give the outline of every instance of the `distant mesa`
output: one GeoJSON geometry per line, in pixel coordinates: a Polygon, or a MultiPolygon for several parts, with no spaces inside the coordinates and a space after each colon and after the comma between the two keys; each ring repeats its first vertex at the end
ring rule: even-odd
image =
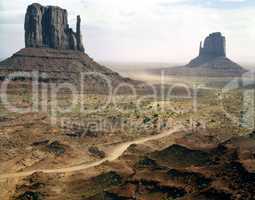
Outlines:
{"type": "Polygon", "coordinates": [[[226,57],[226,40],[224,36],[219,32],[218,32],[210,34],[207,38],[206,36],[206,38],[203,45],[202,41],[200,42],[199,55],[199,56],[191,61],[187,66],[192,67],[196,67],[208,62],[209,62],[220,57],[226,57]]]}
{"type": "Polygon", "coordinates": [[[134,83],[134,81],[128,78],[124,78],[117,73],[97,63],[84,52],[84,47],[82,42],[81,25],[81,20],[80,16],[77,16],[76,29],[76,33],[69,27],[67,15],[68,15],[66,10],[56,6],[43,6],[37,3],[34,3],[28,6],[25,17],[25,47],[10,57],[0,63],[0,79],[3,80],[12,72],[26,72],[37,71],[41,74],[44,73],[48,76],[44,76],[39,80],[56,83],[69,82],[80,84],[81,73],[86,73],[85,82],[83,84],[86,89],[93,91],[105,91],[107,86],[106,79],[111,82],[112,86],[122,82],[134,83]]]}
{"type": "Polygon", "coordinates": [[[166,74],[168,75],[191,76],[226,77],[226,76],[231,77],[237,77],[242,76],[243,72],[244,73],[248,71],[246,70],[236,63],[232,61],[226,57],[226,38],[219,32],[215,32],[206,37],[205,42],[200,42],[199,51],[199,56],[192,60],[186,65],[184,66],[168,68],[164,69],[166,74]]]}

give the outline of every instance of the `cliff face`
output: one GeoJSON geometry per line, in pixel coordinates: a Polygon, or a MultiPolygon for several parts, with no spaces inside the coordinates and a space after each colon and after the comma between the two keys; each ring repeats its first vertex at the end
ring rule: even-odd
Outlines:
{"type": "Polygon", "coordinates": [[[69,28],[67,16],[67,11],[59,7],[53,6],[49,6],[45,7],[36,3],[28,6],[25,18],[25,47],[42,47],[58,49],[75,50],[84,52],[84,48],[82,42],[82,38],[80,28],[81,19],[80,16],[77,16],[76,32],[69,28]]]}
{"type": "Polygon", "coordinates": [[[215,33],[210,34],[208,37],[207,36],[204,42],[204,46],[202,48],[202,41],[200,44],[200,49],[199,56],[204,56],[208,55],[214,57],[218,57],[222,56],[225,57],[226,55],[226,40],[224,36],[219,32],[215,33]]]}

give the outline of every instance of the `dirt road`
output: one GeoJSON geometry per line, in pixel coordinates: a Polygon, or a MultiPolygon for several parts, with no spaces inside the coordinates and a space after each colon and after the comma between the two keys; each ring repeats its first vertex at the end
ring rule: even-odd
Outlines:
{"type": "Polygon", "coordinates": [[[79,171],[98,166],[107,161],[113,161],[119,158],[128,148],[130,146],[133,144],[142,144],[149,141],[156,140],[166,137],[174,133],[182,130],[181,127],[177,127],[171,130],[167,131],[166,131],[160,134],[146,137],[142,138],[132,141],[116,145],[104,159],[90,163],[83,164],[75,166],[53,169],[41,169],[29,171],[13,173],[5,174],[1,174],[0,177],[0,181],[5,181],[5,179],[23,177],[28,176],[36,172],[42,172],[47,174],[56,173],[62,173],[79,171]]]}

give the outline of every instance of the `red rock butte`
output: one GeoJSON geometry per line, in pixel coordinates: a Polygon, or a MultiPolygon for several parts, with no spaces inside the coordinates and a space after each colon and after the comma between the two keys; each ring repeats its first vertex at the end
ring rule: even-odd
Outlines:
{"type": "Polygon", "coordinates": [[[25,30],[25,47],[0,63],[0,79],[3,80],[10,74],[14,72],[30,72],[34,71],[41,72],[38,74],[45,74],[38,80],[57,83],[69,82],[81,85],[81,74],[85,74],[85,82],[83,84],[86,89],[93,91],[106,91],[106,88],[109,88],[109,83],[113,87],[121,83],[135,83],[137,82],[121,76],[112,70],[97,63],[84,52],[84,48],[82,43],[81,24],[81,20],[80,16],[77,16],[76,33],[69,27],[66,10],[56,6],[43,6],[37,3],[35,3],[28,6],[25,18],[25,22],[24,26],[25,30]]]}

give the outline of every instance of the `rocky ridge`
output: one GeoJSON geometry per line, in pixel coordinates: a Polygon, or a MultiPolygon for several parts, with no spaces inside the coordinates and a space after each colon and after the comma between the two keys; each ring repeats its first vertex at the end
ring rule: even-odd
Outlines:
{"type": "MultiPolygon", "coordinates": [[[[154,151],[148,150],[140,151],[144,148],[138,145],[131,146],[124,154],[121,158],[113,163],[106,163],[102,170],[98,175],[86,178],[80,174],[71,176],[64,181],[65,194],[60,193],[56,194],[52,189],[61,180],[51,178],[46,174],[34,174],[29,177],[23,179],[16,188],[13,198],[19,200],[27,198],[31,196],[41,196],[43,199],[49,197],[53,199],[60,199],[67,196],[71,199],[100,200],[106,199],[111,200],[158,200],[169,199],[192,200],[216,200],[220,199],[233,200],[254,200],[255,191],[254,154],[255,150],[254,145],[255,142],[254,133],[244,136],[233,137],[212,147],[197,148],[195,142],[189,145],[181,144],[174,144],[163,149],[154,151]]],[[[194,138],[182,138],[184,142],[194,138]]]]}

